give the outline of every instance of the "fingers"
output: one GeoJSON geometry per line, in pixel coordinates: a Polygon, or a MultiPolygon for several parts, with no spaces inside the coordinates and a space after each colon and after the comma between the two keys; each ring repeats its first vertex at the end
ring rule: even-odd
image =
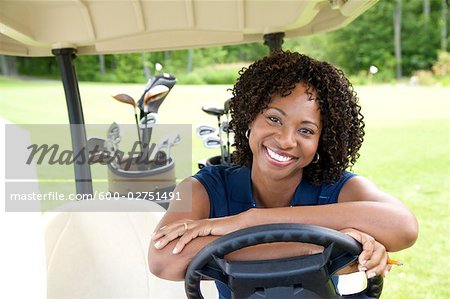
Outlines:
{"type": "Polygon", "coordinates": [[[358,258],[358,267],[359,271],[366,271],[367,277],[370,278],[374,277],[378,275],[386,276],[389,272],[392,266],[387,264],[388,259],[388,255],[386,250],[384,246],[369,235],[358,231],[353,229],[346,229],[341,231],[349,235],[362,244],[362,251],[358,258]]]}
{"type": "Polygon", "coordinates": [[[212,233],[211,232],[212,228],[208,219],[201,220],[181,220],[168,225],[161,228],[156,232],[152,234],[152,239],[155,243],[154,244],[155,248],[160,249],[164,248],[168,244],[175,239],[179,238],[172,252],[173,254],[177,254],[181,252],[187,244],[197,237],[202,236],[206,236],[212,233]]]}
{"type": "Polygon", "coordinates": [[[366,269],[367,277],[370,278],[374,277],[378,275],[382,275],[384,276],[387,269],[388,264],[387,266],[388,255],[383,245],[377,242],[376,242],[373,253],[372,254],[365,265],[366,269]]]}
{"type": "Polygon", "coordinates": [[[183,234],[187,231],[188,226],[188,222],[186,221],[177,221],[177,222],[161,227],[158,231],[153,233],[151,239],[155,242],[154,244],[155,248],[160,249],[164,248],[167,244],[179,237],[184,235],[183,234]]]}
{"type": "Polygon", "coordinates": [[[341,232],[345,233],[353,238],[361,244],[362,244],[362,251],[358,258],[358,263],[359,263],[358,267],[359,271],[367,271],[368,268],[367,265],[368,260],[370,260],[375,248],[375,239],[369,235],[353,229],[343,229],[345,230],[341,230],[341,232]]]}
{"type": "Polygon", "coordinates": [[[389,256],[384,246],[380,243],[374,240],[373,242],[373,250],[371,255],[366,255],[368,258],[363,266],[360,270],[365,271],[369,279],[376,276],[380,275],[384,277],[388,274],[392,267],[388,262],[389,256]]]}
{"type": "Polygon", "coordinates": [[[367,271],[368,267],[370,267],[370,263],[369,265],[368,262],[371,258],[374,252],[375,248],[375,244],[373,239],[366,239],[361,242],[363,246],[363,249],[361,253],[358,258],[359,266],[358,264],[358,269],[361,271],[367,271]]]}
{"type": "Polygon", "coordinates": [[[389,273],[392,268],[392,267],[393,266],[388,264],[385,269],[383,273],[383,277],[386,277],[389,273]]]}
{"type": "Polygon", "coordinates": [[[180,238],[174,248],[172,252],[173,254],[177,254],[183,250],[186,244],[187,244],[194,239],[199,236],[198,231],[199,230],[187,230],[180,238]]]}

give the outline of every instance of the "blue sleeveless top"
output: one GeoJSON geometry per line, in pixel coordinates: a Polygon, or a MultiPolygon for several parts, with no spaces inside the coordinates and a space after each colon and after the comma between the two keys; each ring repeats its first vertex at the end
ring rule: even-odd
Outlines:
{"type": "MultiPolygon", "coordinates": [[[[203,185],[209,195],[210,205],[210,213],[209,218],[216,218],[234,215],[238,214],[256,206],[253,196],[251,178],[251,171],[248,167],[216,165],[205,167],[192,177],[196,179],[203,185]]],[[[356,174],[345,172],[342,178],[333,184],[327,185],[323,184],[318,186],[312,184],[305,180],[301,181],[295,190],[294,197],[291,202],[291,206],[323,205],[336,203],[341,189],[346,182],[356,174]]],[[[216,281],[220,299],[231,298],[231,293],[229,288],[223,283],[216,281]]]]}

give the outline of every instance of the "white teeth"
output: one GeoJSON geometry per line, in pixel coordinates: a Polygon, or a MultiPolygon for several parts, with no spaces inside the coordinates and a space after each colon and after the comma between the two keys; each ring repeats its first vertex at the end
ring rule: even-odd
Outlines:
{"type": "Polygon", "coordinates": [[[266,147],[268,153],[270,157],[280,162],[285,162],[289,161],[293,159],[292,157],[288,157],[282,156],[276,153],[270,149],[271,148],[266,147]]]}

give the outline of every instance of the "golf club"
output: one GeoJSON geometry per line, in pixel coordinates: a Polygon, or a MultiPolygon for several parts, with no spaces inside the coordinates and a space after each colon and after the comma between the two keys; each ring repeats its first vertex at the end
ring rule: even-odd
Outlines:
{"type": "Polygon", "coordinates": [[[167,154],[161,150],[164,148],[167,148],[169,143],[169,139],[167,137],[163,137],[165,138],[160,139],[157,144],[153,147],[153,149],[151,153],[149,153],[149,160],[158,165],[167,164],[167,154]]]}
{"type": "Polygon", "coordinates": [[[230,126],[229,123],[229,116],[230,110],[231,98],[227,100],[226,100],[224,104],[224,113],[226,116],[226,126],[227,144],[227,158],[226,162],[227,164],[231,164],[230,147],[230,136],[229,136],[232,131],[230,126]]]}
{"type": "Polygon", "coordinates": [[[171,149],[173,146],[181,143],[181,138],[180,134],[174,134],[176,133],[170,135],[168,139],[168,162],[173,159],[171,153],[171,149]]]}
{"type": "MultiPolygon", "coordinates": [[[[144,112],[144,116],[147,116],[149,112],[155,114],[156,116],[157,108],[155,112],[154,110],[149,107],[152,102],[155,102],[163,98],[167,95],[170,90],[167,86],[163,85],[156,85],[146,92],[144,96],[143,103],[144,112]]],[[[144,139],[143,137],[144,145],[149,143],[151,138],[151,130],[147,130],[147,121],[146,124],[144,131],[145,137],[144,139]]],[[[144,151],[145,151],[145,147],[144,147],[144,151]]]]}
{"type": "MultiPolygon", "coordinates": [[[[144,96],[143,105],[144,109],[144,113],[148,113],[149,111],[149,104],[153,102],[157,101],[166,96],[170,90],[168,86],[162,85],[157,85],[148,90],[144,96]]],[[[150,111],[150,112],[154,112],[152,111],[150,111]]]]}
{"type": "Polygon", "coordinates": [[[142,142],[141,137],[138,120],[138,116],[140,112],[139,108],[138,108],[134,99],[130,96],[126,94],[118,94],[114,96],[111,96],[118,101],[124,103],[128,104],[133,106],[134,110],[134,114],[137,130],[138,137],[141,149],[141,153],[142,151],[142,142]]]}
{"type": "Polygon", "coordinates": [[[229,124],[228,120],[221,122],[220,127],[220,132],[226,134],[226,141],[227,139],[226,146],[224,143],[223,145],[224,151],[223,149],[224,155],[224,163],[227,164],[231,162],[230,159],[230,134],[232,131],[229,125],[229,124]]]}
{"type": "Polygon", "coordinates": [[[118,144],[121,140],[120,129],[119,125],[115,122],[113,122],[110,126],[107,132],[107,140],[110,140],[113,145],[115,146],[119,145],[118,144]]]}
{"type": "Polygon", "coordinates": [[[197,136],[201,138],[205,138],[207,136],[211,135],[215,135],[218,133],[216,128],[213,127],[208,125],[201,125],[197,127],[196,132],[197,136]]]}
{"type": "Polygon", "coordinates": [[[147,113],[140,121],[140,129],[143,125],[142,142],[142,157],[144,157],[148,162],[149,147],[151,135],[151,131],[153,127],[156,123],[157,121],[157,114],[155,113],[147,113]]]}
{"type": "Polygon", "coordinates": [[[222,141],[216,136],[209,136],[203,140],[203,143],[204,147],[209,148],[215,148],[222,147],[222,141]]]}
{"type": "Polygon", "coordinates": [[[118,145],[121,140],[120,132],[120,128],[116,122],[113,122],[110,126],[107,132],[107,138],[105,144],[106,149],[114,156],[116,152],[118,149],[118,145]]]}
{"type": "MultiPolygon", "coordinates": [[[[218,134],[220,142],[222,145],[222,135],[220,130],[221,122],[221,117],[224,113],[224,109],[213,105],[206,105],[202,107],[202,110],[206,113],[217,117],[218,125],[218,134]]],[[[225,163],[225,153],[224,148],[220,145],[221,155],[221,163],[225,163]]]]}
{"type": "Polygon", "coordinates": [[[89,157],[89,161],[90,163],[94,163],[103,162],[103,159],[105,159],[111,156],[111,152],[105,147],[106,140],[98,138],[93,137],[95,138],[90,138],[87,142],[87,150],[89,157]]]}

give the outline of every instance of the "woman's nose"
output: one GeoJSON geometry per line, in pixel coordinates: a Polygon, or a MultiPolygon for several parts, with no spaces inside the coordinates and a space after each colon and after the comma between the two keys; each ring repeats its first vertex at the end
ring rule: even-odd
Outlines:
{"type": "Polygon", "coordinates": [[[276,140],[281,149],[287,149],[295,147],[297,143],[296,138],[296,129],[292,129],[285,127],[284,128],[280,128],[276,136],[276,140]]]}

